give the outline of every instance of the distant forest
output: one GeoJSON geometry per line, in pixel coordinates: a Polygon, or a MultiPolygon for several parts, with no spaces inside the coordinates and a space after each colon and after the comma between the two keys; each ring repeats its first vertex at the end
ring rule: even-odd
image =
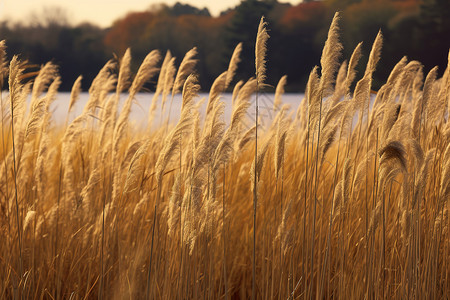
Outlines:
{"type": "Polygon", "coordinates": [[[60,66],[62,81],[61,90],[70,90],[77,77],[83,75],[83,90],[88,89],[92,80],[104,64],[110,59],[120,58],[127,48],[131,48],[134,67],[138,66],[148,52],[158,48],[163,55],[170,50],[178,65],[187,51],[196,46],[198,50],[197,70],[202,88],[207,91],[214,79],[227,68],[228,62],[234,48],[239,42],[243,43],[242,60],[239,66],[237,80],[254,76],[254,46],[258,23],[262,14],[267,18],[270,37],[268,47],[268,84],[275,86],[281,76],[288,75],[287,92],[300,92],[304,90],[308,74],[315,65],[319,64],[321,51],[334,11],[342,11],[342,40],[344,47],[343,60],[349,58],[355,46],[362,40],[364,56],[366,60],[372,43],[380,28],[385,38],[380,64],[375,74],[374,89],[378,87],[377,78],[386,78],[393,66],[406,54],[410,60],[417,60],[423,63],[426,72],[437,64],[441,73],[446,67],[450,43],[450,0],[340,0],[304,1],[297,5],[282,3],[275,0],[243,0],[238,6],[229,9],[214,18],[207,9],[178,3],[173,6],[161,5],[153,6],[145,11],[128,13],[105,29],[89,23],[72,25],[56,10],[49,10],[34,21],[26,24],[5,21],[0,23],[0,40],[6,39],[8,55],[20,54],[37,68],[49,60],[60,66]]]}

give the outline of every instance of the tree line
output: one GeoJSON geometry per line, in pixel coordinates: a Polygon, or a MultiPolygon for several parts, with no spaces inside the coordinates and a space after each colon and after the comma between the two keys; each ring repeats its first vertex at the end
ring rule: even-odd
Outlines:
{"type": "MultiPolygon", "coordinates": [[[[122,56],[127,48],[131,48],[134,67],[138,66],[148,52],[157,48],[163,53],[169,50],[176,59],[176,64],[180,63],[185,53],[195,46],[198,50],[197,70],[202,88],[208,90],[214,79],[227,68],[227,64],[236,45],[242,41],[243,46],[237,79],[247,79],[255,74],[253,69],[255,33],[261,16],[266,16],[270,37],[268,47],[267,84],[274,86],[283,74],[288,76],[287,91],[296,92],[303,91],[310,71],[319,62],[322,47],[330,21],[335,11],[340,11],[342,16],[342,41],[345,51],[341,60],[347,59],[358,42],[363,40],[363,53],[366,60],[372,43],[380,28],[385,39],[380,65],[374,75],[374,88],[377,89],[377,78],[386,78],[393,66],[406,54],[410,60],[417,60],[423,63],[426,71],[437,65],[442,72],[445,68],[450,44],[450,0],[339,0],[305,1],[297,5],[281,3],[276,0],[243,0],[240,4],[223,12],[218,16],[211,16],[207,9],[179,3],[172,6],[162,5],[152,6],[147,11],[129,13],[117,20],[107,28],[101,28],[93,24],[85,23],[74,26],[58,16],[46,14],[41,21],[28,24],[5,22],[0,23],[0,38],[7,41],[9,55],[19,53],[37,68],[42,64],[50,60],[59,65],[62,79],[61,90],[70,90],[73,83],[79,75],[83,75],[83,88],[87,89],[98,71],[107,60],[122,56]]],[[[151,83],[147,88],[152,89],[151,83]]]]}

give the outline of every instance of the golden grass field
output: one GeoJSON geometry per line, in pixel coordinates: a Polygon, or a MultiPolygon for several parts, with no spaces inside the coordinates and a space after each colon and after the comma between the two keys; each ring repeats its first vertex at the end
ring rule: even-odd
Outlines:
{"type": "Polygon", "coordinates": [[[169,51],[163,59],[158,51],[150,52],[135,75],[130,72],[130,50],[121,59],[108,61],[89,88],[89,100],[81,115],[68,117],[80,93],[81,76],[74,85],[66,124],[55,125],[50,107],[57,98],[59,79],[56,65],[43,65],[38,74],[29,73],[27,65],[16,56],[7,62],[5,41],[0,43],[0,84],[10,90],[2,92],[2,125],[0,153],[0,299],[249,299],[447,299],[450,294],[450,243],[448,214],[450,193],[450,67],[438,78],[437,69],[425,70],[418,61],[400,60],[382,87],[373,96],[372,75],[379,61],[382,44],[381,32],[375,39],[364,74],[356,74],[355,69],[361,56],[361,44],[356,47],[351,57],[344,61],[338,33],[339,17],[337,13],[332,22],[319,66],[311,71],[305,95],[297,111],[290,111],[282,102],[286,76],[276,86],[273,122],[260,123],[257,101],[265,82],[266,25],[262,19],[256,37],[255,62],[243,61],[239,64],[255,63],[255,78],[236,83],[232,79],[238,71],[240,44],[236,47],[228,69],[216,79],[206,100],[206,112],[200,114],[199,86],[194,73],[196,48],[189,51],[177,69],[169,51]],[[132,127],[129,117],[135,96],[149,79],[158,82],[149,113],[147,131],[132,127]],[[180,119],[175,125],[162,122],[154,129],[153,119],[159,110],[163,117],[170,113],[171,99],[181,92],[182,100],[180,119]],[[233,103],[223,103],[221,93],[233,91],[233,103]],[[232,106],[232,120],[224,120],[224,106],[232,106]]]}

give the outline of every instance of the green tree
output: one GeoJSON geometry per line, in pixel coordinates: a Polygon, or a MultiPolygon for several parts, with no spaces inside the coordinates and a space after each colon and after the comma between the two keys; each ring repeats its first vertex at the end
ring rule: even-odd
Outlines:
{"type": "Polygon", "coordinates": [[[239,79],[247,79],[250,77],[255,75],[254,56],[254,48],[257,30],[261,17],[266,15],[270,27],[272,23],[268,16],[276,1],[270,0],[243,0],[235,9],[234,14],[227,27],[225,33],[225,46],[222,63],[223,65],[223,69],[225,69],[232,52],[237,44],[241,42],[243,43],[243,48],[241,54],[241,61],[238,74],[239,79]]]}
{"type": "Polygon", "coordinates": [[[191,15],[206,16],[210,17],[211,16],[209,10],[206,8],[200,9],[196,7],[192,6],[188,4],[183,4],[178,2],[172,7],[167,7],[167,13],[172,16],[191,15]]]}

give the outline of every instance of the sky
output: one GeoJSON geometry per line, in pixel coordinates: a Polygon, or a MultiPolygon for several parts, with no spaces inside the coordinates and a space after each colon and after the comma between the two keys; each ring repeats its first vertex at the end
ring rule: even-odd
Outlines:
{"type": "MultiPolygon", "coordinates": [[[[222,11],[239,4],[241,0],[145,0],[0,0],[0,21],[23,21],[32,20],[33,15],[41,15],[45,8],[60,7],[66,12],[69,23],[75,25],[87,21],[105,27],[111,25],[113,21],[121,17],[125,16],[127,12],[134,11],[143,11],[147,9],[152,5],[160,3],[165,3],[169,5],[173,5],[177,2],[186,3],[199,8],[207,7],[212,15],[217,16],[222,11]]],[[[302,1],[298,0],[283,0],[279,2],[288,2],[296,4],[302,1]]]]}

